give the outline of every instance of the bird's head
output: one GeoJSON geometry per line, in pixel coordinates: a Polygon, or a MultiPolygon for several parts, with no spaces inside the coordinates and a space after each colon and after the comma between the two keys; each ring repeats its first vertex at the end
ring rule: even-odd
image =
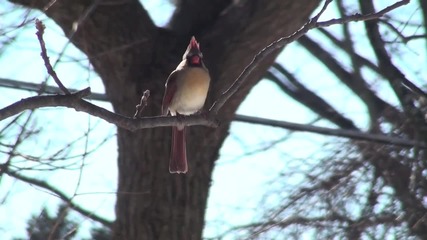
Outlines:
{"type": "Polygon", "coordinates": [[[186,51],[183,56],[183,60],[187,60],[187,63],[192,66],[195,66],[202,65],[203,54],[202,53],[200,50],[199,44],[196,40],[194,36],[191,39],[186,51]]]}

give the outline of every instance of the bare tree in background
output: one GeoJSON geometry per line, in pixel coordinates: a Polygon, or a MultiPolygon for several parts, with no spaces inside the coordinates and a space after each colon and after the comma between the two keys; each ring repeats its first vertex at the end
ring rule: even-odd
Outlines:
{"type": "MultiPolygon", "coordinates": [[[[302,187],[294,189],[281,200],[277,208],[272,208],[263,221],[236,229],[249,230],[249,237],[256,238],[278,233],[297,236],[309,230],[321,238],[344,237],[350,239],[369,237],[380,239],[380,233],[427,238],[427,224],[424,194],[425,169],[423,164],[425,143],[424,92],[405,76],[392,61],[392,56],[380,26],[397,26],[390,17],[383,17],[384,13],[374,16],[381,9],[375,9],[371,1],[360,0],[360,12],[366,16],[366,34],[377,59],[367,59],[357,53],[348,23],[360,16],[347,12],[343,1],[334,1],[343,16],[349,21],[328,22],[321,26],[313,24],[313,28],[341,22],[344,38],[339,38],[324,29],[317,30],[351,58],[351,68],[346,67],[310,36],[302,36],[297,42],[315,56],[366,105],[370,119],[369,133],[410,140],[410,146],[398,146],[355,140],[345,143],[346,149],[333,157],[320,161],[306,177],[302,187]],[[385,101],[371,87],[363,69],[369,69],[389,84],[399,100],[398,106],[385,101]],[[378,202],[384,197],[387,202],[378,202]],[[368,189],[361,192],[357,189],[368,189]]],[[[10,0],[18,5],[42,11],[59,25],[73,44],[88,56],[90,62],[103,81],[108,99],[111,103],[116,114],[132,117],[144,89],[151,90],[150,103],[144,110],[145,116],[158,116],[166,77],[179,60],[189,38],[194,34],[203,44],[203,51],[213,80],[207,105],[211,105],[235,81],[257,53],[277,39],[290,35],[302,27],[319,3],[314,0],[292,1],[179,1],[167,29],[156,27],[139,1],[114,2],[92,1],[34,1],[10,0]]],[[[222,143],[226,137],[237,108],[252,87],[258,83],[270,68],[267,78],[276,82],[287,94],[339,128],[357,133],[364,133],[356,124],[308,88],[284,66],[273,63],[286,42],[270,46],[268,54],[260,55],[251,72],[246,72],[243,83],[221,109],[216,117],[222,122],[216,129],[197,126],[191,127],[189,133],[189,173],[185,175],[170,175],[167,170],[169,147],[165,143],[171,134],[167,128],[149,128],[132,132],[123,128],[118,128],[117,138],[119,150],[118,165],[119,173],[115,222],[111,223],[74,205],[59,191],[52,191],[76,210],[113,229],[114,239],[201,239],[206,205],[213,167],[222,143]]],[[[42,183],[27,178],[9,170],[7,162],[1,166],[4,174],[45,187],[42,183]]],[[[420,8],[425,20],[427,9],[424,2],[420,0],[420,8]]],[[[418,38],[398,35],[407,42],[418,38]]],[[[409,1],[401,1],[402,5],[409,1]]],[[[419,39],[425,38],[425,33],[419,39]]]]}
{"type": "MultiPolygon", "coordinates": [[[[304,35],[297,42],[322,64],[330,70],[341,83],[353,92],[367,110],[369,118],[369,132],[402,138],[415,140],[421,146],[403,147],[353,140],[346,142],[339,142],[325,148],[330,150],[330,155],[315,163],[304,161],[307,171],[297,169],[287,170],[275,181],[282,183],[278,190],[266,194],[266,198],[278,199],[279,204],[270,207],[259,222],[233,228],[229,232],[241,233],[246,238],[256,238],[267,239],[273,236],[289,236],[289,239],[298,239],[304,234],[321,239],[383,239],[387,238],[402,239],[427,239],[426,164],[426,93],[416,85],[425,85],[425,75],[408,71],[412,63],[398,65],[405,50],[425,55],[427,12],[426,1],[418,1],[415,13],[410,11],[405,19],[391,14],[387,18],[364,22],[364,33],[353,31],[351,24],[340,25],[339,34],[323,29],[317,30],[323,40],[331,43],[328,47],[311,35],[304,35]],[[364,46],[363,51],[357,48],[362,36],[366,36],[369,45],[364,46]],[[398,101],[390,101],[390,94],[381,97],[380,91],[391,90],[398,101]],[[285,185],[295,178],[300,178],[302,174],[305,178],[295,185],[285,185]],[[366,51],[373,51],[375,57],[366,57],[366,51]],[[382,89],[375,89],[373,85],[381,85],[382,89]],[[418,40],[416,45],[407,44],[418,40]],[[345,55],[336,55],[338,51],[345,55]],[[336,51],[331,51],[331,44],[336,51]],[[417,11],[419,17],[414,17],[417,11]]],[[[310,91],[309,80],[299,78],[284,66],[275,63],[266,76],[276,83],[287,94],[314,112],[343,129],[360,130],[354,120],[347,118],[342,109],[336,109],[314,91],[310,91]]],[[[360,0],[358,6],[348,1],[334,1],[342,17],[347,15],[349,8],[364,14],[375,11],[374,1],[360,0]]],[[[421,64],[418,69],[422,70],[427,67],[426,63],[415,61],[415,65],[421,64]]]]}

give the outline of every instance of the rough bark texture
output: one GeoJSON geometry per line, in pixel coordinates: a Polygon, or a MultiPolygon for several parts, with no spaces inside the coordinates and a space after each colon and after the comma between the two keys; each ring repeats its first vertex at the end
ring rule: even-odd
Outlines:
{"type": "MultiPolygon", "coordinates": [[[[128,116],[132,115],[143,91],[148,88],[151,92],[150,105],[144,110],[146,115],[158,115],[167,75],[175,68],[191,35],[196,35],[200,43],[213,79],[207,106],[211,104],[233,81],[258,51],[279,37],[288,35],[302,26],[319,2],[315,0],[299,0],[240,1],[234,5],[229,1],[178,1],[179,6],[169,25],[171,29],[162,29],[155,26],[142,6],[138,1],[122,1],[112,2],[78,0],[70,1],[57,1],[45,11],[63,30],[73,43],[86,54],[105,84],[106,92],[116,112],[128,116]]],[[[238,106],[250,90],[260,79],[275,59],[277,52],[258,67],[244,86],[230,100],[222,110],[219,119],[223,122],[219,128],[191,127],[188,132],[188,147],[189,173],[185,175],[171,175],[168,171],[168,164],[170,144],[170,128],[149,129],[136,132],[118,129],[119,173],[116,209],[116,221],[114,227],[114,239],[200,239],[202,234],[205,210],[214,162],[218,157],[219,150],[228,133],[229,124],[238,106]]],[[[51,0],[13,0],[12,2],[36,9],[43,9],[51,0]]]]}

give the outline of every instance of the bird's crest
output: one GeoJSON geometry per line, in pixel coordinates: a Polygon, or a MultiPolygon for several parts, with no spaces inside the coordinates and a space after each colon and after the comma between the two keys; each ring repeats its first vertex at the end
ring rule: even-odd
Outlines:
{"type": "Polygon", "coordinates": [[[190,43],[188,47],[189,48],[193,49],[194,48],[200,51],[199,44],[193,35],[192,38],[191,37],[190,43]]]}

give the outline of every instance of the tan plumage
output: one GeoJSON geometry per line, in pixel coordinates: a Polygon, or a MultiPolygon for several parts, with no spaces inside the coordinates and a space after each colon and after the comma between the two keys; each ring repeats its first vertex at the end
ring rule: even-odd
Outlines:
{"type": "Polygon", "coordinates": [[[202,108],[205,102],[209,87],[210,77],[208,72],[205,68],[197,67],[191,67],[185,66],[181,69],[174,71],[176,84],[176,89],[173,97],[167,109],[171,112],[171,115],[175,115],[177,113],[184,115],[188,115],[192,114],[196,112],[202,108]]]}
{"type": "MultiPolygon", "coordinates": [[[[210,80],[209,73],[203,62],[203,56],[199,49],[199,45],[193,36],[183,57],[183,60],[170,75],[167,80],[165,86],[166,87],[162,106],[162,114],[166,116],[169,111],[171,115],[188,115],[193,114],[202,109],[208,93],[210,80]]],[[[171,173],[186,173],[188,169],[187,165],[185,137],[185,126],[179,126],[177,127],[173,127],[172,138],[172,147],[169,169],[171,173]]]]}

